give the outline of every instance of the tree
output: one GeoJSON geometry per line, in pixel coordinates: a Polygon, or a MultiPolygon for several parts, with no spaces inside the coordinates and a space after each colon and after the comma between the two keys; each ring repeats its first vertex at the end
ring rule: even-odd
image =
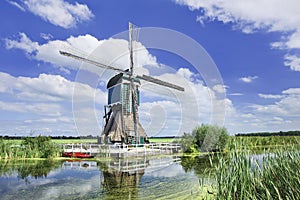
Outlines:
{"type": "Polygon", "coordinates": [[[215,151],[221,151],[225,148],[227,141],[228,137],[228,133],[226,129],[227,128],[216,126],[218,125],[206,125],[202,124],[201,126],[198,126],[194,128],[191,134],[186,134],[186,132],[182,138],[182,142],[183,150],[188,153],[195,148],[200,152],[215,151]]]}
{"type": "Polygon", "coordinates": [[[197,148],[196,150],[194,143],[194,139],[193,136],[188,133],[184,133],[184,135],[182,137],[180,142],[182,146],[184,152],[189,153],[193,153],[197,152],[197,148]]]}

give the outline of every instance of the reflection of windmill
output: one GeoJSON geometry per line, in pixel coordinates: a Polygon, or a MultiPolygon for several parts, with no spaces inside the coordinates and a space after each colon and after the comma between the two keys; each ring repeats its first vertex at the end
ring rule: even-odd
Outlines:
{"type": "Polygon", "coordinates": [[[130,69],[125,70],[104,64],[76,55],[66,52],[60,51],[60,54],[95,65],[102,68],[113,70],[119,72],[119,74],[111,78],[107,84],[108,94],[108,105],[104,107],[105,113],[104,117],[105,121],[105,125],[101,137],[105,143],[113,143],[117,142],[130,144],[128,143],[140,144],[148,140],[145,132],[139,121],[138,113],[139,99],[139,92],[140,80],[147,81],[181,91],[184,91],[184,88],[146,75],[134,75],[133,48],[133,25],[129,22],[129,41],[130,63],[130,69]]]}

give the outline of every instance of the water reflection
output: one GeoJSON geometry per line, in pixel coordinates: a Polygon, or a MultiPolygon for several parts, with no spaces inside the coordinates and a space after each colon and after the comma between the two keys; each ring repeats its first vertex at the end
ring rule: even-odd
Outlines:
{"type": "Polygon", "coordinates": [[[26,180],[24,181],[28,181],[28,177],[31,177],[35,179],[42,178],[46,178],[47,176],[50,172],[52,170],[60,167],[61,163],[56,161],[50,160],[44,160],[40,161],[32,160],[2,160],[0,164],[0,176],[6,176],[11,175],[15,173],[17,173],[17,177],[26,180]]]}
{"type": "MultiPolygon", "coordinates": [[[[1,162],[0,167],[0,195],[1,199],[79,199],[136,199],[175,198],[179,196],[190,199],[197,196],[199,188],[199,182],[197,176],[191,171],[184,169],[181,164],[181,158],[170,156],[172,157],[128,159],[95,161],[90,160],[86,161],[82,160],[52,161],[25,161],[1,162]]],[[[185,159],[184,163],[189,162],[185,159]]]]}
{"type": "Polygon", "coordinates": [[[121,199],[119,198],[128,199],[137,199],[138,195],[138,189],[139,183],[141,179],[144,174],[149,162],[146,160],[137,160],[128,159],[124,160],[119,160],[107,162],[100,162],[99,167],[102,172],[103,178],[102,184],[104,188],[103,188],[106,194],[106,199],[121,199]]]}

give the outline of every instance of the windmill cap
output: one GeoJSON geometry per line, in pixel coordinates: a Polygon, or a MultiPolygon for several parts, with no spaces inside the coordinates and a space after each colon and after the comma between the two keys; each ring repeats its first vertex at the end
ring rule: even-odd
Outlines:
{"type": "MultiPolygon", "coordinates": [[[[107,85],[107,89],[108,89],[118,84],[122,83],[123,80],[125,80],[129,81],[130,79],[128,75],[126,74],[120,73],[114,76],[108,81],[107,85]]],[[[134,78],[134,82],[140,84],[140,79],[136,78],[134,78]]]]}

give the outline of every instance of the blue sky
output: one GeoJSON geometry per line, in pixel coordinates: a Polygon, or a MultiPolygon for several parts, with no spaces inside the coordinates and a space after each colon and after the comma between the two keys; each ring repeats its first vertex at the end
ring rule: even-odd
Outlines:
{"type": "MultiPolygon", "coordinates": [[[[292,130],[299,129],[300,119],[300,88],[299,84],[300,68],[300,15],[297,9],[300,5],[297,0],[252,0],[241,2],[237,0],[198,1],[194,0],[110,1],[24,0],[8,0],[0,2],[1,21],[0,38],[0,106],[0,135],[23,135],[34,134],[57,135],[74,135],[101,134],[103,107],[106,103],[107,94],[104,86],[113,73],[92,67],[59,55],[58,50],[82,51],[105,64],[127,50],[127,40],[110,38],[120,32],[127,31],[129,21],[140,27],[159,27],[179,32],[192,39],[204,48],[214,62],[224,84],[211,87],[206,81],[202,73],[186,59],[172,53],[156,49],[147,49],[142,40],[137,44],[141,51],[136,54],[138,73],[145,73],[173,83],[185,86],[186,92],[181,94],[148,84],[142,84],[142,103],[140,109],[140,120],[149,135],[154,136],[179,135],[202,123],[214,123],[212,119],[213,112],[218,115],[218,124],[226,127],[230,133],[245,132],[292,130]],[[223,109],[227,110],[225,115],[219,116],[223,109]],[[223,94],[223,98],[219,98],[219,94],[223,94]]],[[[128,67],[128,54],[114,61],[117,66],[128,67]]]]}

